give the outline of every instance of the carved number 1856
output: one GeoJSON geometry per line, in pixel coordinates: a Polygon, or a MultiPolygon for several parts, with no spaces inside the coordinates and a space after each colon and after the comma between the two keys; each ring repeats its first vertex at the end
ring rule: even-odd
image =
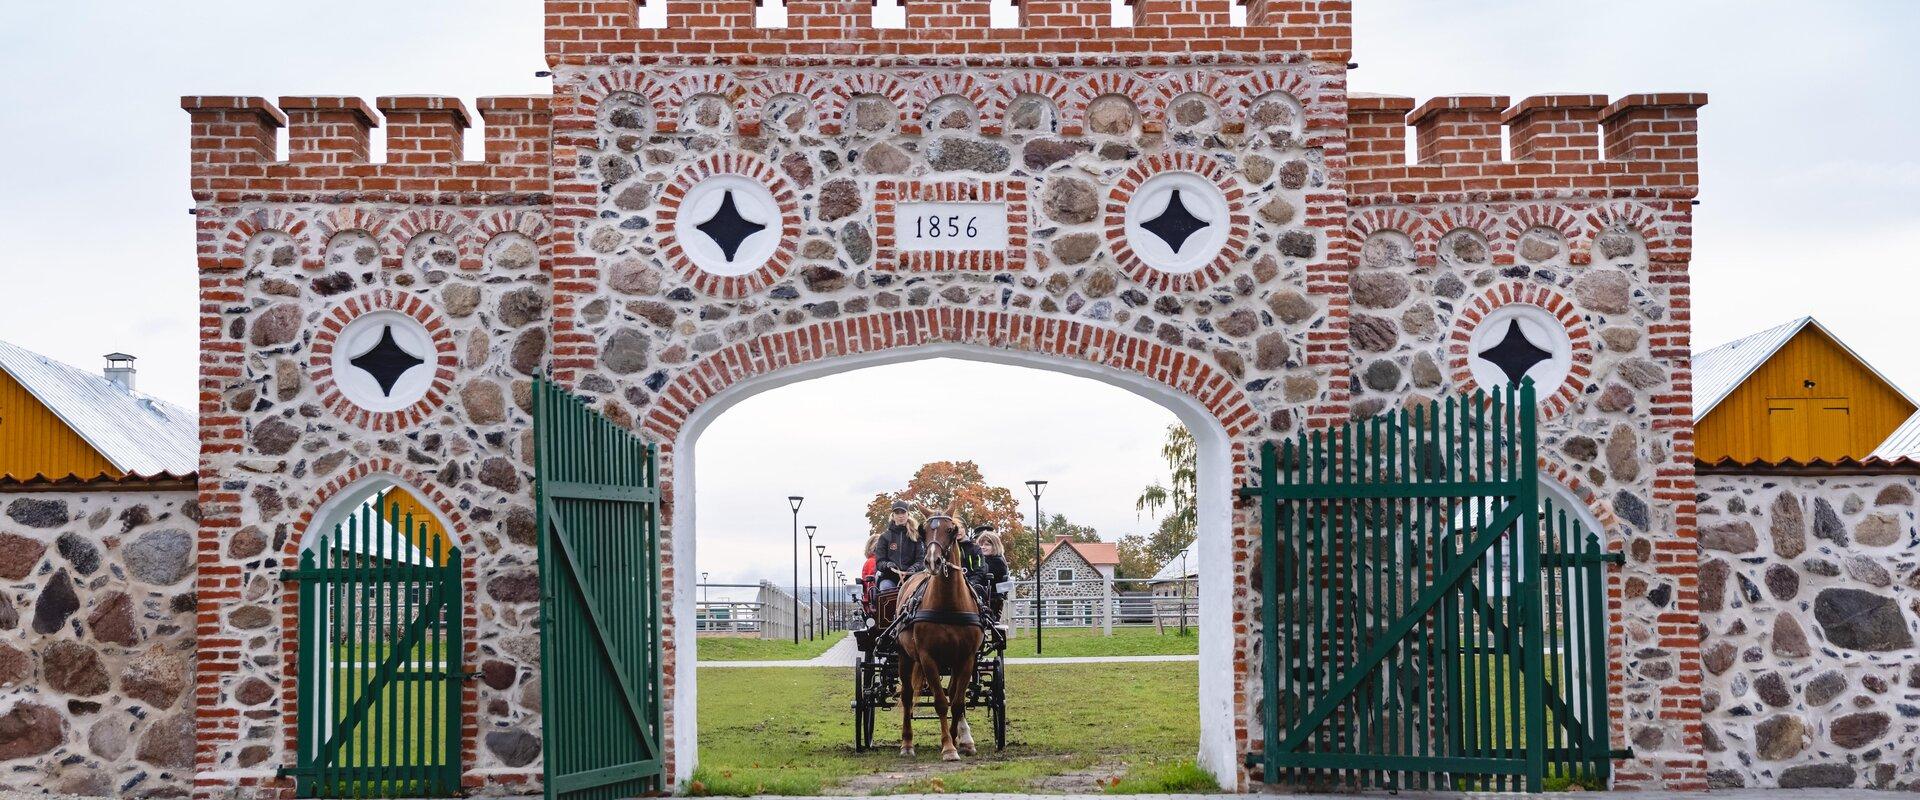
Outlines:
{"type": "Polygon", "coordinates": [[[977,216],[967,216],[963,227],[960,215],[949,215],[944,218],[935,214],[916,218],[916,238],[959,238],[963,236],[970,238],[978,236],[977,224],[977,216]]]}

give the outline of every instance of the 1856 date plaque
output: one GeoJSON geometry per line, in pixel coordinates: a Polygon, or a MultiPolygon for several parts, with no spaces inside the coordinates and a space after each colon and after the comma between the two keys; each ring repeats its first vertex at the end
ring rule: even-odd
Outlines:
{"type": "Polygon", "coordinates": [[[1026,262],[1028,211],[1024,180],[976,181],[962,180],[945,182],[884,181],[876,187],[878,268],[915,271],[957,270],[992,271],[1023,268],[1026,262]]]}
{"type": "Polygon", "coordinates": [[[897,205],[895,215],[896,245],[902,252],[941,251],[1002,250],[1008,243],[1008,214],[1005,202],[904,202],[897,205]]]}

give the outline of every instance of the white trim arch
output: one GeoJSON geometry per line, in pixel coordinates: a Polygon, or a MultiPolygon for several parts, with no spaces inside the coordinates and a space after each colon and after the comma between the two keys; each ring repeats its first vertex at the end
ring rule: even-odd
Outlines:
{"type": "Polygon", "coordinates": [[[372,472],[353,481],[333,494],[314,509],[306,529],[301,532],[299,546],[294,552],[304,552],[315,544],[321,532],[330,531],[343,522],[377,492],[390,487],[398,487],[407,490],[423,507],[427,508],[452,546],[459,547],[463,544],[455,535],[456,527],[443,511],[423,489],[407,479],[391,472],[372,472]]]}
{"type": "Polygon", "coordinates": [[[820,359],[747,379],[723,390],[690,412],[673,443],[671,538],[675,576],[671,608],[675,624],[673,719],[670,732],[676,784],[691,780],[698,754],[697,706],[698,682],[695,631],[695,582],[680,577],[693,573],[679,565],[697,565],[697,528],[695,443],[707,427],[732,407],[757,394],[813,379],[877,366],[943,358],[1030,368],[1095,380],[1122,389],[1171,411],[1194,435],[1198,452],[1197,546],[1201,552],[1199,582],[1200,639],[1197,761],[1225,787],[1237,785],[1239,770],[1235,731],[1232,607],[1233,529],[1233,439],[1199,400],[1144,375],[1072,358],[1018,350],[957,343],[932,344],[820,359]]]}

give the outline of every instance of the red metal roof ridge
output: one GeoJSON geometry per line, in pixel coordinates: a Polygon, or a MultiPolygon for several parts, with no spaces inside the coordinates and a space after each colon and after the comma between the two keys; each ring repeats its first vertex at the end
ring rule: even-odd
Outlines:
{"type": "Polygon", "coordinates": [[[1849,456],[1832,460],[1816,458],[1803,461],[1791,458],[1777,460],[1759,459],[1742,460],[1726,457],[1713,461],[1696,460],[1696,472],[1713,473],[1763,472],[1828,473],[1851,473],[1860,474],[1883,473],[1920,473],[1920,460],[1908,457],[1889,459],[1874,457],[1858,459],[1849,456]]]}
{"type": "Polygon", "coordinates": [[[0,475],[0,492],[13,492],[42,490],[57,491],[88,489],[174,488],[191,489],[197,486],[197,473],[181,473],[161,472],[149,474],[128,473],[119,477],[102,472],[89,477],[72,473],[56,477],[38,473],[24,478],[10,474],[0,475]]]}

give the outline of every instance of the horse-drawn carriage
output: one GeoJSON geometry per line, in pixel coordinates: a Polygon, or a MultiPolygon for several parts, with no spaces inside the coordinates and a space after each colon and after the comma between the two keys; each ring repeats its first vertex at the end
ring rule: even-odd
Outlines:
{"type": "MultiPolygon", "coordinates": [[[[885,635],[877,613],[864,614],[868,627],[854,632],[858,649],[853,670],[854,688],[852,704],[856,750],[865,751],[873,746],[879,710],[895,708],[902,684],[900,671],[902,656],[896,641],[885,635]]],[[[983,637],[974,669],[974,678],[967,690],[965,704],[968,709],[987,709],[991,719],[995,750],[1004,748],[1007,722],[1004,663],[1005,639],[997,634],[983,637]]],[[[878,607],[895,599],[868,592],[870,611],[877,612],[878,607]]],[[[920,708],[931,710],[931,689],[922,686],[920,708]]],[[[915,715],[916,720],[937,719],[934,715],[915,715]]]]}
{"type": "MultiPolygon", "coordinates": [[[[964,721],[969,709],[986,709],[991,717],[995,750],[1004,748],[1007,721],[1004,663],[1005,635],[998,627],[982,621],[992,619],[961,573],[954,542],[959,526],[949,515],[939,515],[928,521],[927,536],[930,544],[927,571],[909,576],[898,590],[878,592],[873,578],[864,583],[861,598],[865,628],[853,632],[858,651],[854,667],[853,709],[856,750],[872,748],[881,709],[907,704],[901,713],[913,720],[941,721],[944,759],[973,754],[974,745],[969,725],[964,721]],[[923,668],[911,679],[906,668],[915,665],[915,655],[927,665],[936,665],[939,676],[948,682],[947,690],[926,678],[931,670],[923,668]],[[937,713],[930,716],[914,715],[914,709],[930,707],[937,713]]],[[[912,754],[911,732],[903,723],[902,754],[912,754]]]]}

